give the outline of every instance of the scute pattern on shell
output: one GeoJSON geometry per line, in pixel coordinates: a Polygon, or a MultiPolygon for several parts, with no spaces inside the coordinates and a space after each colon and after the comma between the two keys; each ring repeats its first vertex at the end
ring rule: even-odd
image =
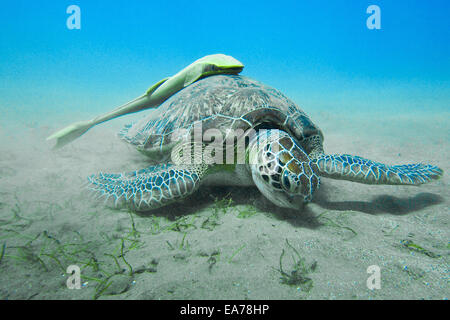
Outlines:
{"type": "Polygon", "coordinates": [[[225,135],[227,129],[234,129],[241,128],[245,130],[265,120],[272,123],[289,128],[291,132],[299,141],[312,135],[321,134],[320,129],[314,125],[307,115],[293,102],[279,91],[260,82],[243,76],[225,75],[218,75],[202,79],[175,94],[157,108],[150,111],[148,115],[136,123],[125,126],[118,134],[121,138],[137,147],[148,149],[159,148],[171,142],[170,136],[177,129],[182,128],[191,130],[194,125],[201,120],[203,130],[214,128],[221,130],[225,135]]]}

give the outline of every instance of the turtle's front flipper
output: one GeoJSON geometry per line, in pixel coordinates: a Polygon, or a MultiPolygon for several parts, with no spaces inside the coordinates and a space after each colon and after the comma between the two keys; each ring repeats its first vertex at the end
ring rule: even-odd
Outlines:
{"type": "Polygon", "coordinates": [[[206,172],[206,167],[203,165],[183,165],[165,164],[163,165],[151,166],[141,170],[122,174],[105,174],[101,173],[90,176],[88,179],[90,183],[88,188],[92,190],[107,201],[112,201],[115,207],[123,206],[127,206],[134,210],[141,211],[146,211],[161,207],[181,199],[185,198],[194,192],[198,187],[202,178],[206,172]]]}
{"type": "Polygon", "coordinates": [[[389,166],[356,156],[348,155],[324,155],[311,161],[317,163],[319,170],[319,174],[324,177],[346,180],[368,184],[408,185],[420,185],[440,178],[443,174],[443,170],[435,166],[422,164],[413,164],[389,166]]]}

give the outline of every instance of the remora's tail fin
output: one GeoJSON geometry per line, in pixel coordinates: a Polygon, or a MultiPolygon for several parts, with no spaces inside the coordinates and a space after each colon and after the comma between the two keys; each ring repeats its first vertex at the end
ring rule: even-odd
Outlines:
{"type": "MultiPolygon", "coordinates": [[[[145,108],[149,108],[152,106],[150,103],[149,95],[145,94],[111,111],[97,117],[91,120],[85,121],[76,122],[58,131],[47,138],[47,140],[55,139],[57,140],[54,149],[60,148],[73,141],[81,136],[91,128],[98,124],[123,115],[139,111],[145,108]]],[[[153,87],[150,89],[154,89],[150,93],[157,89],[153,87]]],[[[162,84],[162,82],[158,82],[158,86],[162,84]]]]}
{"type": "Polygon", "coordinates": [[[76,139],[82,135],[91,128],[94,124],[90,121],[80,121],[82,122],[77,122],[70,125],[58,131],[47,138],[47,140],[56,139],[56,145],[52,148],[56,149],[60,148],[76,139]]]}

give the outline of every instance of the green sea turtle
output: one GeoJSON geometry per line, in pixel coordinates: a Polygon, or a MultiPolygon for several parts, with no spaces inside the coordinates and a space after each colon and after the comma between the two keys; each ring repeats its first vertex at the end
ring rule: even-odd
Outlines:
{"type": "Polygon", "coordinates": [[[128,173],[112,174],[99,173],[89,177],[89,188],[117,206],[125,205],[139,211],[154,209],[188,197],[202,185],[219,185],[256,186],[271,202],[280,207],[301,208],[302,204],[308,202],[319,185],[320,176],[368,184],[419,185],[439,178],[444,172],[438,167],[424,164],[386,165],[352,155],[324,155],[322,132],[298,106],[279,91],[247,77],[236,75],[215,75],[198,81],[179,91],[137,123],[125,126],[119,134],[122,139],[135,146],[149,157],[155,164],[144,169],[128,173]]]}

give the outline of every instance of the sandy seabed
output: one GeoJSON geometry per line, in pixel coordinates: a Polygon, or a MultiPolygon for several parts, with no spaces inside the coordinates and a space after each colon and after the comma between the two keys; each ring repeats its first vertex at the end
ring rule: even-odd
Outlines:
{"type": "Polygon", "coordinates": [[[97,127],[75,142],[58,151],[53,151],[45,138],[66,123],[56,123],[49,126],[36,123],[0,127],[0,299],[428,299],[445,299],[449,297],[449,149],[450,135],[449,114],[383,116],[371,115],[338,116],[334,113],[318,112],[311,117],[324,131],[326,152],[353,154],[388,164],[400,164],[420,162],[436,165],[445,170],[442,179],[419,187],[366,185],[323,178],[313,201],[300,211],[275,208],[254,188],[203,188],[189,200],[144,214],[109,208],[91,197],[84,188],[86,176],[100,171],[117,172],[136,170],[148,166],[145,157],[115,136],[122,123],[121,119],[97,127]],[[68,265],[78,265],[81,271],[81,289],[67,289],[68,265]],[[367,286],[367,267],[377,265],[380,269],[381,288],[370,290],[367,286]]]}

